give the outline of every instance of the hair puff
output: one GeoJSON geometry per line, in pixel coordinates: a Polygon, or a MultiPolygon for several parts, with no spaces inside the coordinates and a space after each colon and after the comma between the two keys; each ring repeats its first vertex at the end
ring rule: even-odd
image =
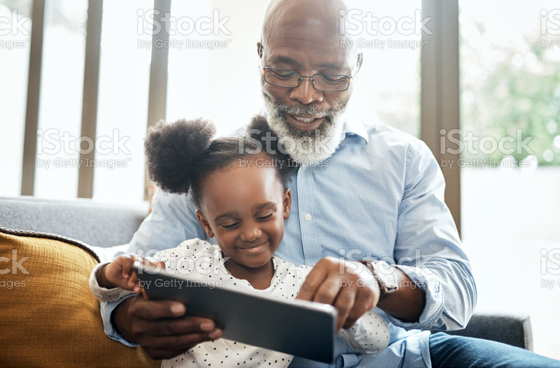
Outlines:
{"type": "Polygon", "coordinates": [[[150,177],[163,190],[172,193],[187,193],[192,184],[192,179],[197,169],[197,163],[207,150],[211,143],[216,131],[214,124],[208,120],[201,119],[189,120],[182,119],[172,123],[160,122],[149,130],[144,144],[148,169],[150,177]]]}

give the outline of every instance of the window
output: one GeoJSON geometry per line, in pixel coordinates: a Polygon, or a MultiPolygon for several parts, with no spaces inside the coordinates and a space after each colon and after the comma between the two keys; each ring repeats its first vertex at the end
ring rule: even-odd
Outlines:
{"type": "Polygon", "coordinates": [[[549,14],[560,13],[557,2],[545,0],[517,3],[513,7],[510,1],[460,1],[461,65],[462,158],[461,173],[463,242],[472,262],[479,289],[479,308],[484,309],[525,311],[531,314],[536,352],[551,357],[559,358],[553,337],[557,334],[560,324],[556,308],[560,303],[558,291],[543,287],[543,280],[558,280],[558,276],[546,271],[549,254],[560,250],[560,129],[560,44],[553,47],[545,47],[545,43],[558,42],[558,35],[551,34],[555,26],[550,20],[546,25],[549,14]]]}
{"type": "Polygon", "coordinates": [[[357,85],[348,109],[360,116],[364,116],[369,123],[381,123],[389,125],[418,137],[420,136],[420,73],[421,35],[417,26],[421,17],[421,3],[406,1],[376,2],[361,0],[350,2],[349,10],[345,17],[347,29],[353,34],[358,50],[364,54],[364,61],[357,81],[357,85]],[[361,23],[355,20],[362,19],[361,23]]]}
{"type": "Polygon", "coordinates": [[[153,1],[124,0],[104,0],[103,13],[97,129],[96,133],[98,142],[104,141],[96,151],[95,159],[97,166],[94,170],[93,198],[100,201],[111,202],[137,202],[143,200],[144,190],[144,166],[143,143],[147,125],[148,97],[150,71],[151,49],[142,48],[140,44],[151,41],[151,34],[138,31],[139,17],[153,8],[153,1]]]}
{"type": "Polygon", "coordinates": [[[20,28],[9,28],[0,27],[0,127],[1,133],[0,138],[0,194],[11,196],[19,195],[21,188],[21,172],[22,168],[25,116],[29,59],[29,48],[32,22],[31,18],[31,1],[7,1],[0,4],[0,18],[10,18],[10,24],[21,24],[20,28]]]}
{"type": "MultiPolygon", "coordinates": [[[[39,110],[39,120],[37,134],[37,156],[35,174],[35,186],[34,195],[39,197],[72,199],[76,197],[78,180],[81,121],[82,117],[82,96],[84,71],[86,27],[88,3],[84,0],[54,0],[46,2],[43,41],[43,53],[39,110]]],[[[85,144],[81,148],[87,148],[85,144]]]]}

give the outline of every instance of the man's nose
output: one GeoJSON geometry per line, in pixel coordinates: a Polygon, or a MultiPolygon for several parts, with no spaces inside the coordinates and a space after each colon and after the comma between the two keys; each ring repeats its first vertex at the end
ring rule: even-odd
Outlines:
{"type": "Polygon", "coordinates": [[[323,100],[323,93],[315,89],[311,78],[303,77],[299,84],[299,86],[292,89],[290,93],[290,99],[299,101],[302,104],[306,105],[310,104],[314,102],[321,103],[323,100]]]}
{"type": "Polygon", "coordinates": [[[252,242],[262,237],[262,232],[256,224],[252,224],[247,226],[243,229],[243,230],[240,236],[240,240],[248,242],[252,242]]]}

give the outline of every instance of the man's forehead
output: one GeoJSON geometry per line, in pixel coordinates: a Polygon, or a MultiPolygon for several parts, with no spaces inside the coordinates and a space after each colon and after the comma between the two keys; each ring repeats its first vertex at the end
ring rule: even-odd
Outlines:
{"type": "Polygon", "coordinates": [[[348,68],[352,62],[348,49],[343,47],[339,44],[325,42],[321,39],[309,37],[283,35],[271,40],[271,42],[265,45],[264,58],[265,62],[277,63],[281,63],[295,67],[331,68],[343,70],[348,68]]]}
{"type": "Polygon", "coordinates": [[[319,59],[332,63],[344,64],[347,60],[348,49],[344,47],[343,38],[339,31],[339,10],[345,7],[335,0],[279,0],[272,3],[267,12],[263,26],[262,40],[265,47],[265,53],[269,59],[291,55],[298,59],[298,53],[311,54],[319,59]]]}
{"type": "Polygon", "coordinates": [[[334,48],[340,48],[342,36],[337,32],[323,23],[308,21],[298,22],[297,18],[296,20],[288,22],[277,22],[270,29],[266,38],[266,43],[269,44],[273,43],[285,46],[295,42],[298,44],[307,44],[308,47],[316,44],[323,46],[330,46],[334,48]]]}
{"type": "Polygon", "coordinates": [[[272,2],[267,11],[263,25],[263,38],[267,39],[285,34],[292,36],[299,34],[305,37],[312,38],[316,38],[313,36],[322,36],[321,39],[333,43],[338,43],[340,38],[340,28],[339,12],[344,9],[343,5],[336,5],[330,0],[279,0],[272,2]]]}
{"type": "Polygon", "coordinates": [[[336,45],[328,45],[310,41],[308,39],[290,38],[282,38],[270,43],[265,51],[265,60],[271,62],[289,64],[296,66],[303,66],[308,63],[315,67],[330,68],[344,68],[348,66],[349,61],[347,53],[345,49],[336,45]]]}

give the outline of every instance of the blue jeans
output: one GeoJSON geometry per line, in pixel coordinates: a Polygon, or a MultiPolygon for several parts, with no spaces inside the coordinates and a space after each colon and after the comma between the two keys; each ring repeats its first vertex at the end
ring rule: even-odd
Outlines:
{"type": "Polygon", "coordinates": [[[430,354],[433,367],[437,367],[484,368],[497,367],[518,368],[529,368],[533,367],[538,368],[560,368],[560,362],[552,359],[541,356],[524,349],[488,340],[466,337],[449,335],[441,332],[430,335],[429,343],[430,347],[430,354]]]}

